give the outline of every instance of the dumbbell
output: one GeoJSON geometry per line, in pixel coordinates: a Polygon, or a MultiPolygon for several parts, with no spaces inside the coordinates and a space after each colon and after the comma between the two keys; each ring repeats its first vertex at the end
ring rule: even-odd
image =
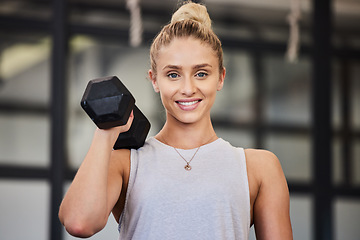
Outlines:
{"type": "Polygon", "coordinates": [[[113,148],[116,149],[137,149],[143,146],[150,128],[150,123],[143,113],[135,106],[135,99],[130,92],[120,80],[115,76],[110,76],[108,77],[98,78],[89,81],[81,100],[81,106],[87,114],[97,126],[99,129],[108,129],[117,126],[125,125],[127,122],[132,111],[133,111],[134,117],[132,124],[129,131],[119,134],[118,138],[113,148]]]}

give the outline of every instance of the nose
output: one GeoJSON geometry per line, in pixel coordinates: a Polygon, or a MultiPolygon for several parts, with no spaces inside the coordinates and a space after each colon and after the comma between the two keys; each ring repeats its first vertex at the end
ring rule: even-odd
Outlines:
{"type": "Polygon", "coordinates": [[[187,77],[183,79],[182,87],[181,89],[181,93],[186,96],[191,96],[195,94],[196,90],[195,80],[190,77],[187,77]]]}

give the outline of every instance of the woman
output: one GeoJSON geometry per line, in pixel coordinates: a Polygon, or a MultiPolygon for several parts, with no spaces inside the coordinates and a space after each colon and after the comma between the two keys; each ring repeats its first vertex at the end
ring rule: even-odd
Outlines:
{"type": "Polygon", "coordinates": [[[257,239],[293,239],[289,214],[289,195],[286,181],[278,160],[275,155],[267,151],[260,150],[236,148],[216,135],[211,122],[210,111],[218,91],[222,89],[226,73],[223,63],[221,43],[211,28],[211,22],[205,6],[193,3],[186,3],[174,13],[171,23],[165,26],[154,40],[150,50],[151,66],[149,74],[154,90],[159,93],[166,112],[166,123],[157,135],[148,139],[143,147],[137,150],[111,150],[119,133],[127,131],[132,123],[132,114],[127,125],[105,130],[96,129],[91,146],[70,187],[61,205],[59,213],[60,220],[70,234],[80,237],[88,237],[99,231],[104,227],[111,212],[119,223],[120,239],[247,239],[250,228],[254,223],[257,239]]]}

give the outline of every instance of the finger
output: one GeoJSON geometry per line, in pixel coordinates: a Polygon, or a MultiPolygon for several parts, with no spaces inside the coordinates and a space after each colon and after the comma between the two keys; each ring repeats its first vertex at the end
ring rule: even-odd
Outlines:
{"type": "Polygon", "coordinates": [[[134,118],[134,114],[133,111],[132,111],[126,124],[124,127],[124,131],[128,131],[130,128],[132,124],[134,118]]]}

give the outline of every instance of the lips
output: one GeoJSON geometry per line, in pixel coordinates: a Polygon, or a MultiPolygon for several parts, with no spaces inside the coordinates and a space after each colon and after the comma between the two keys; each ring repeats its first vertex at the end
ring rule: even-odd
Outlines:
{"type": "Polygon", "coordinates": [[[184,110],[188,111],[190,110],[194,110],[198,105],[201,101],[201,99],[190,99],[192,100],[188,99],[190,100],[182,100],[176,101],[176,102],[181,109],[184,110]]]}
{"type": "Polygon", "coordinates": [[[181,105],[188,106],[195,104],[198,102],[199,102],[199,100],[195,100],[195,101],[188,102],[180,101],[182,102],[178,101],[176,102],[181,105]]]}

